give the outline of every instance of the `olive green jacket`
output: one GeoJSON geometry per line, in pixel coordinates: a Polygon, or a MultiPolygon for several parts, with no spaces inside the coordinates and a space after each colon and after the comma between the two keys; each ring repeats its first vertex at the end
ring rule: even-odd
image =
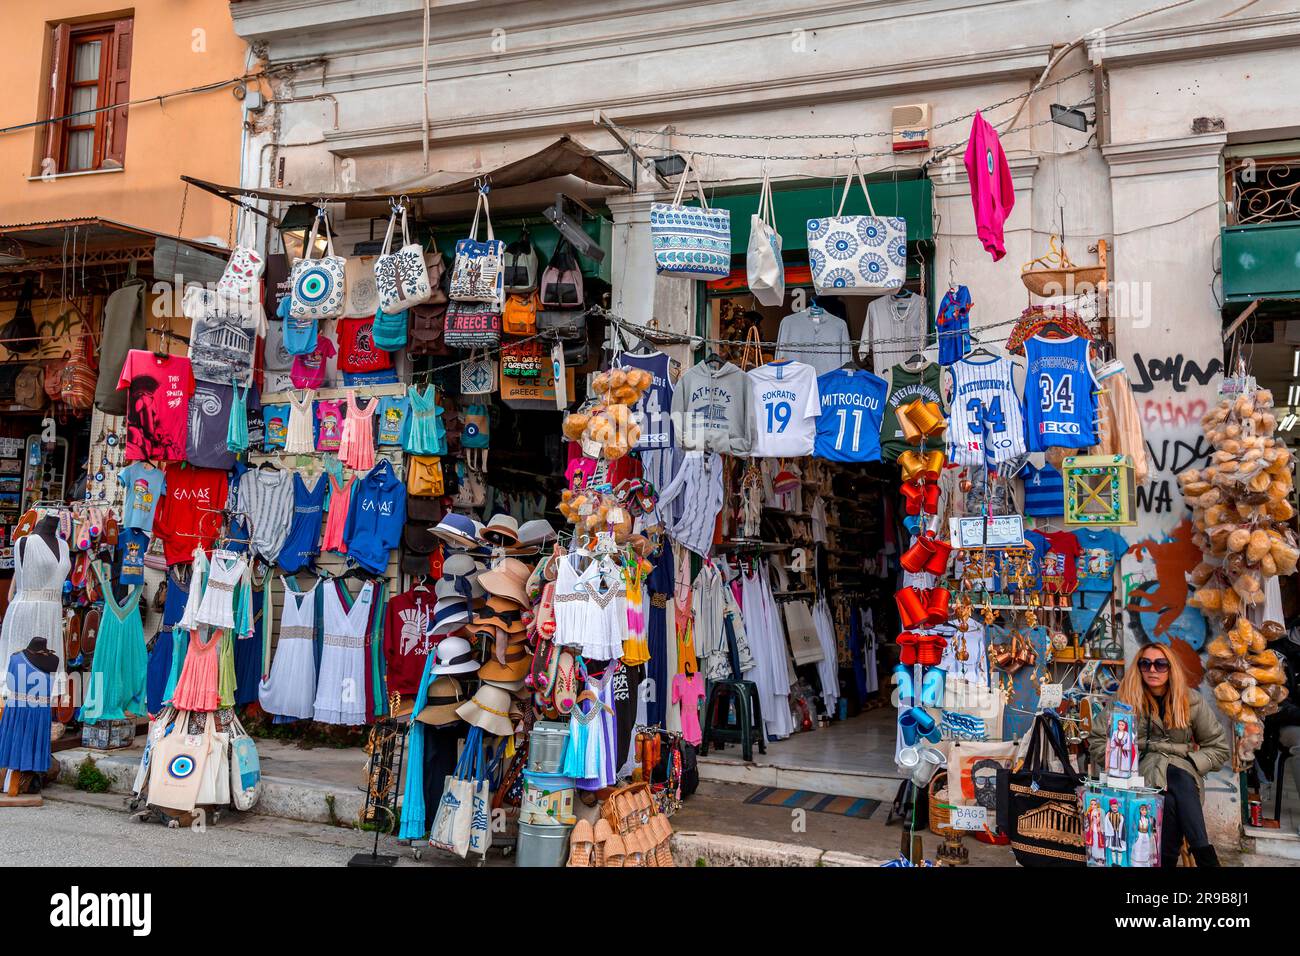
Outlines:
{"type": "MultiPolygon", "coordinates": [[[[1146,787],[1162,789],[1166,786],[1167,767],[1178,766],[1192,775],[1202,791],[1204,777],[1222,766],[1230,755],[1228,739],[1212,705],[1194,691],[1189,691],[1189,727],[1175,729],[1166,728],[1159,717],[1134,716],[1140,771],[1146,787]]],[[[1100,717],[1093,715],[1089,737],[1089,750],[1091,759],[1098,773],[1106,767],[1106,747],[1109,734],[1111,706],[1106,706],[1100,717]]]]}

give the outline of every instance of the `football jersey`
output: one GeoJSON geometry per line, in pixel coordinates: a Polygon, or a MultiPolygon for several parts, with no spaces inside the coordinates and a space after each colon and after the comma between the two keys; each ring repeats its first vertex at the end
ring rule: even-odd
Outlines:
{"type": "Polygon", "coordinates": [[[1097,444],[1096,425],[1096,392],[1099,388],[1088,361],[1089,340],[1078,336],[1055,340],[1034,336],[1024,342],[1027,361],[1025,385],[1026,435],[1030,451],[1040,452],[1052,447],[1086,448],[1097,444]]]}
{"type": "Polygon", "coordinates": [[[749,371],[751,403],[756,424],[756,436],[752,451],[752,457],[799,457],[813,454],[817,420],[820,413],[820,405],[816,373],[812,366],[798,362],[765,364],[749,371]]]}
{"type": "Polygon", "coordinates": [[[911,371],[901,364],[893,366],[890,372],[890,388],[885,406],[881,432],[882,455],[886,461],[895,461],[902,452],[914,447],[906,442],[896,414],[899,409],[917,399],[943,406],[940,390],[940,367],[932,362],[917,371],[911,371]]]}
{"type": "Polygon", "coordinates": [[[879,461],[881,457],[880,434],[887,384],[883,379],[870,372],[835,368],[817,378],[821,414],[817,417],[814,455],[828,460],[844,462],[864,462],[879,461]]]}
{"type": "Polygon", "coordinates": [[[672,442],[671,413],[673,386],[669,375],[670,357],[661,352],[656,351],[646,355],[624,353],[618,358],[622,368],[635,368],[649,371],[653,378],[652,384],[643,392],[634,408],[634,413],[641,428],[641,437],[635,447],[640,450],[671,447],[672,442]]]}
{"type": "Polygon", "coordinates": [[[1064,515],[1064,490],[1062,474],[1047,463],[1040,469],[1028,463],[1018,476],[1022,479],[1024,490],[1024,513],[1029,516],[1042,517],[1052,517],[1064,515]]]}
{"type": "Polygon", "coordinates": [[[958,464],[976,465],[988,462],[1000,464],[1025,452],[1024,422],[1020,402],[1015,393],[1012,377],[1013,365],[1008,358],[974,359],[967,357],[953,363],[950,369],[952,388],[949,404],[949,459],[958,464]]]}

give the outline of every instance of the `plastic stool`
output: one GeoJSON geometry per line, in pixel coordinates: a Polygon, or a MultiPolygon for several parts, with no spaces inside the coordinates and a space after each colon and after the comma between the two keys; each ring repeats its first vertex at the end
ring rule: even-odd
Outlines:
{"type": "Polygon", "coordinates": [[[741,743],[743,760],[751,763],[753,759],[753,745],[756,739],[761,755],[766,753],[761,709],[756,683],[745,680],[719,680],[711,684],[706,711],[706,721],[699,750],[700,756],[706,756],[711,743],[741,743]],[[728,719],[733,702],[737,710],[738,723],[733,724],[728,719]]]}

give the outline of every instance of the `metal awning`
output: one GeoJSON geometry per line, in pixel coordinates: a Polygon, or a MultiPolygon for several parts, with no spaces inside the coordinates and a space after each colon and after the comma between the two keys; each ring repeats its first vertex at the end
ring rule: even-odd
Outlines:
{"type": "Polygon", "coordinates": [[[566,135],[538,152],[470,178],[440,184],[430,181],[447,173],[436,173],[382,188],[343,193],[306,192],[288,188],[251,188],[223,185],[188,176],[181,176],[183,181],[239,204],[239,196],[282,202],[378,202],[401,196],[417,199],[473,194],[481,181],[486,180],[493,189],[502,189],[570,176],[592,185],[617,189],[632,189],[631,181],[592,150],[566,135]]]}
{"type": "Polygon", "coordinates": [[[64,261],[76,263],[79,268],[127,263],[131,260],[150,260],[160,242],[172,249],[178,245],[225,258],[229,256],[229,250],[212,244],[167,234],[101,217],[81,217],[13,224],[0,224],[0,272],[17,272],[61,267],[64,261]]]}

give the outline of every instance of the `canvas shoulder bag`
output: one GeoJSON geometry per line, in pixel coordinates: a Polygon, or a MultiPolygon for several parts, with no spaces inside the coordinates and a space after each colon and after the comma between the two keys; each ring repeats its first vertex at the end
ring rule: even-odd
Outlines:
{"type": "Polygon", "coordinates": [[[435,814],[429,839],[430,845],[455,854],[463,859],[468,855],[475,785],[474,776],[474,756],[471,744],[477,728],[472,728],[453,773],[445,778],[443,793],[435,814]]]}
{"type": "Polygon", "coordinates": [[[483,302],[496,303],[498,309],[504,297],[504,278],[503,269],[504,243],[494,237],[488,201],[488,186],[479,187],[477,203],[470,229],[470,237],[457,241],[451,283],[450,298],[465,302],[483,302]],[[477,237],[480,213],[486,221],[486,241],[480,241],[477,237]]]}
{"type": "Polygon", "coordinates": [[[782,257],[782,238],[776,230],[770,179],[765,166],[763,175],[758,212],[751,216],[751,229],[747,254],[747,279],[750,290],[761,304],[773,307],[783,305],[785,290],[784,267],[782,257]]]}
{"type": "Polygon", "coordinates": [[[236,246],[216,286],[216,292],[223,299],[249,305],[261,299],[259,284],[265,268],[265,260],[254,247],[240,243],[240,237],[248,235],[245,231],[245,218],[255,215],[246,209],[241,209],[236,229],[236,246]]]}
{"type": "Polygon", "coordinates": [[[807,220],[807,240],[812,280],[817,292],[838,295],[876,295],[901,288],[906,277],[906,221],[900,217],[881,217],[876,215],[859,163],[855,157],[853,173],[848,177],[836,216],[807,220]],[[855,175],[862,189],[870,216],[843,216],[843,209],[855,175]]]}
{"type": "Polygon", "coordinates": [[[230,735],[216,730],[214,712],[209,712],[206,718],[204,735],[208,748],[208,757],[198,792],[197,803],[204,806],[224,806],[230,803],[229,743],[230,735]]]}
{"type": "Polygon", "coordinates": [[[163,722],[159,720],[151,730],[153,754],[150,763],[148,804],[155,806],[189,812],[197,805],[200,787],[205,772],[209,751],[209,744],[206,734],[188,734],[189,711],[177,711],[169,734],[163,722]]]}
{"type": "Polygon", "coordinates": [[[713,279],[726,277],[731,270],[730,210],[709,208],[692,157],[687,157],[686,166],[682,172],[673,203],[652,203],[650,215],[651,235],[657,273],[661,275],[693,279],[713,279]],[[696,207],[682,205],[688,179],[694,175],[700,205],[696,207]]]}
{"type": "Polygon", "coordinates": [[[291,292],[288,318],[304,321],[339,318],[344,313],[346,259],[335,254],[325,209],[321,208],[313,225],[304,250],[304,257],[296,260],[291,270],[291,292]],[[326,252],[321,258],[312,258],[321,223],[325,223],[326,252]]]}
{"type": "Polygon", "coordinates": [[[390,218],[381,253],[374,265],[375,278],[380,310],[385,314],[394,315],[429,300],[431,292],[430,279],[421,245],[409,241],[407,210],[403,204],[401,213],[402,246],[396,253],[390,252],[397,220],[397,212],[395,207],[390,218]]]}
{"type": "Polygon", "coordinates": [[[470,358],[461,365],[461,394],[479,396],[492,394],[497,388],[497,362],[486,353],[471,352],[470,358]]]}
{"type": "Polygon", "coordinates": [[[1018,862],[1025,867],[1086,866],[1086,858],[1078,796],[1083,777],[1075,771],[1068,753],[1063,746],[1064,733],[1056,714],[1043,712],[1036,717],[1030,732],[1031,740],[1025,759],[1017,769],[999,769],[997,773],[997,823],[1000,831],[1009,836],[1012,850],[1018,862]],[[1062,765],[1063,773],[1047,770],[1049,747],[1062,765]]]}
{"type": "Polygon", "coordinates": [[[500,342],[502,331],[502,315],[499,309],[486,302],[468,302],[454,301],[449,305],[444,322],[443,340],[448,346],[467,349],[496,347],[500,342]]]}
{"type": "Polygon", "coordinates": [[[245,730],[235,716],[230,729],[230,803],[239,811],[249,811],[257,802],[260,796],[261,784],[260,760],[255,741],[245,730]]]}

